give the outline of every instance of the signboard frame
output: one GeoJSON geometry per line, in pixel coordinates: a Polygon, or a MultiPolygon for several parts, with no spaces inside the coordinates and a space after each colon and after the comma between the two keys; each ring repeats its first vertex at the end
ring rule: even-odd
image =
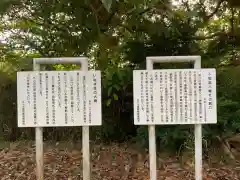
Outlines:
{"type": "MultiPolygon", "coordinates": [[[[150,57],[146,57],[146,69],[149,70],[153,70],[153,67],[154,63],[177,63],[190,62],[194,64],[194,69],[201,69],[201,56],[154,56],[150,57]]],[[[194,129],[195,141],[195,179],[198,180],[202,180],[202,124],[196,124],[194,125],[195,131],[194,129]]],[[[148,125],[149,141],[149,154],[150,174],[150,179],[153,180],[157,180],[157,176],[156,153],[156,142],[155,125],[148,125]]]]}
{"type": "Polygon", "coordinates": [[[209,124],[216,124],[217,120],[217,115],[216,110],[217,106],[216,97],[216,69],[212,68],[206,68],[202,69],[172,69],[150,70],[134,70],[133,73],[134,84],[133,82],[134,106],[134,125],[164,125],[209,124]]]}
{"type": "MultiPolygon", "coordinates": [[[[88,58],[84,57],[64,57],[60,58],[34,58],[33,61],[33,70],[36,71],[40,71],[40,67],[41,65],[54,64],[77,64],[81,65],[80,69],[83,71],[88,71],[88,58]]],[[[35,129],[36,157],[36,172],[37,180],[43,180],[44,178],[44,173],[43,152],[43,127],[36,127],[35,129]]],[[[83,166],[83,180],[90,180],[90,157],[89,136],[89,126],[82,126],[82,140],[83,166]]]]}
{"type": "Polygon", "coordinates": [[[99,70],[95,71],[81,71],[77,70],[65,71],[29,71],[17,72],[18,116],[18,127],[59,127],[82,126],[88,125],[91,126],[100,126],[102,117],[101,108],[101,73],[99,70]]]}

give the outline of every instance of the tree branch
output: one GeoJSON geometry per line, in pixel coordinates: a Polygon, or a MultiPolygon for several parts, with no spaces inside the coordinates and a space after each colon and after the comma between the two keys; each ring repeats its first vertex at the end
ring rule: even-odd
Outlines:
{"type": "Polygon", "coordinates": [[[96,26],[98,34],[99,35],[100,35],[100,31],[101,32],[98,18],[98,14],[93,5],[89,2],[89,5],[94,15],[95,19],[96,26]]]}
{"type": "Polygon", "coordinates": [[[152,10],[156,5],[161,4],[165,6],[166,7],[168,6],[166,5],[161,1],[163,0],[159,0],[159,1],[155,3],[151,6],[145,9],[139,13],[140,16],[152,10]]]}
{"type": "Polygon", "coordinates": [[[212,13],[211,13],[204,18],[204,20],[205,22],[212,18],[218,11],[221,6],[221,4],[225,1],[223,0],[219,0],[215,8],[212,13]]]}
{"type": "Polygon", "coordinates": [[[183,5],[184,5],[189,13],[191,10],[190,6],[189,5],[188,1],[184,0],[181,0],[183,5]]]}
{"type": "Polygon", "coordinates": [[[106,26],[110,24],[111,21],[115,15],[118,10],[118,4],[116,4],[113,10],[112,11],[112,12],[108,17],[104,25],[106,26]]]}
{"type": "MultiPolygon", "coordinates": [[[[184,0],[181,0],[182,4],[186,7],[187,11],[190,12],[192,11],[189,5],[188,1],[184,0]]],[[[192,23],[191,22],[191,17],[188,17],[187,20],[188,24],[192,23]]]]}
{"type": "Polygon", "coordinates": [[[231,14],[230,23],[231,29],[231,33],[234,34],[234,18],[235,12],[233,7],[229,8],[231,9],[231,14]]]}
{"type": "Polygon", "coordinates": [[[213,38],[221,36],[227,34],[223,32],[218,32],[211,35],[207,36],[195,36],[190,38],[190,39],[195,40],[202,40],[213,39],[213,38]]]}

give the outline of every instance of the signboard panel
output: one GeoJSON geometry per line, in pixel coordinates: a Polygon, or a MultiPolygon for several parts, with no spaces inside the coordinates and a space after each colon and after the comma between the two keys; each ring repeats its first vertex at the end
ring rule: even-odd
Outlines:
{"type": "Polygon", "coordinates": [[[134,125],[165,124],[209,124],[217,122],[216,79],[216,74],[215,69],[169,69],[165,70],[135,70],[133,73],[134,95],[134,125]]]}
{"type": "Polygon", "coordinates": [[[32,71],[28,72],[17,72],[17,84],[18,106],[18,127],[45,127],[68,126],[81,126],[88,125],[90,126],[101,125],[102,112],[101,107],[101,75],[100,71],[32,71]]]}

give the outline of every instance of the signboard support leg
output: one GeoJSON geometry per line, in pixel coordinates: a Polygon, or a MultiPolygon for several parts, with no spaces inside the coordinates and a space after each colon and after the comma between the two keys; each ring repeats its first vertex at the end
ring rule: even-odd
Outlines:
{"type": "Polygon", "coordinates": [[[202,180],[202,125],[200,124],[196,124],[195,127],[195,180],[202,180]]]}
{"type": "MultiPolygon", "coordinates": [[[[200,124],[195,124],[195,180],[202,180],[202,125],[200,124]]],[[[200,56],[194,63],[194,68],[196,69],[200,69],[201,67],[201,61],[200,56]]]]}
{"type": "MultiPolygon", "coordinates": [[[[156,168],[157,170],[156,157],[156,140],[155,129],[155,125],[150,125],[148,126],[149,140],[149,157],[150,173],[150,180],[157,180],[157,172],[156,168]]],[[[147,70],[152,70],[153,68],[153,62],[151,60],[147,60],[146,63],[147,70]]]]}
{"type": "MultiPolygon", "coordinates": [[[[44,173],[43,156],[43,128],[41,127],[36,127],[35,129],[36,151],[36,172],[37,180],[43,180],[44,178],[44,173]]],[[[35,72],[36,71],[40,71],[40,65],[34,62],[33,67],[35,72]]]]}
{"type": "Polygon", "coordinates": [[[157,180],[156,165],[156,142],[155,129],[155,125],[150,125],[148,126],[149,138],[149,158],[150,164],[149,162],[150,166],[150,179],[153,180],[157,180]]]}
{"type": "Polygon", "coordinates": [[[35,129],[36,139],[36,168],[37,176],[37,180],[43,180],[44,178],[44,173],[43,156],[43,129],[42,127],[38,127],[35,129]]]}
{"type": "MultiPolygon", "coordinates": [[[[82,126],[82,147],[83,163],[83,180],[90,180],[90,155],[89,138],[89,126],[82,126]]],[[[87,61],[83,61],[81,64],[81,68],[83,71],[87,71],[88,69],[88,63],[87,61]]]]}
{"type": "Polygon", "coordinates": [[[83,180],[90,180],[90,155],[89,151],[90,153],[89,140],[89,126],[83,126],[82,129],[82,145],[83,161],[83,180]]]}

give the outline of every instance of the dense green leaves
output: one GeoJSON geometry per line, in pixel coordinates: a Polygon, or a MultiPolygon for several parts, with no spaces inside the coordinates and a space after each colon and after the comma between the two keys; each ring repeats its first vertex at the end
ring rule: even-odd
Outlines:
{"type": "MultiPolygon", "coordinates": [[[[85,55],[90,58],[89,68],[98,69],[102,71],[103,118],[104,122],[99,131],[101,136],[108,140],[115,139],[122,140],[135,135],[142,140],[147,140],[147,129],[135,127],[133,123],[133,111],[132,70],[137,69],[144,69],[146,56],[187,55],[202,55],[202,67],[215,67],[218,71],[218,125],[210,126],[205,126],[204,135],[211,138],[239,132],[240,124],[239,116],[240,98],[239,63],[240,65],[240,35],[239,31],[240,19],[240,11],[232,1],[185,1],[181,1],[176,4],[167,0],[88,0],[84,1],[78,0],[53,0],[47,1],[41,0],[17,1],[13,0],[9,1],[0,1],[0,8],[1,20],[0,33],[5,39],[0,46],[0,73],[1,93],[0,102],[6,105],[4,111],[0,111],[0,124],[4,129],[4,137],[13,139],[21,135],[28,136],[33,132],[29,131],[20,132],[16,127],[16,114],[11,113],[16,111],[16,71],[23,70],[30,70],[32,65],[30,62],[33,57],[42,56],[76,56],[85,55]]],[[[157,132],[158,141],[163,144],[178,147],[192,134],[191,128],[167,127],[158,127],[157,132]]],[[[77,130],[68,129],[60,130],[50,129],[46,134],[60,140],[66,134],[73,134],[72,138],[79,138],[77,130]]],[[[192,68],[191,64],[176,65],[172,64],[162,65],[156,65],[156,68],[192,68]]],[[[73,65],[58,65],[51,67],[45,69],[71,69],[80,68],[73,65]]]]}

